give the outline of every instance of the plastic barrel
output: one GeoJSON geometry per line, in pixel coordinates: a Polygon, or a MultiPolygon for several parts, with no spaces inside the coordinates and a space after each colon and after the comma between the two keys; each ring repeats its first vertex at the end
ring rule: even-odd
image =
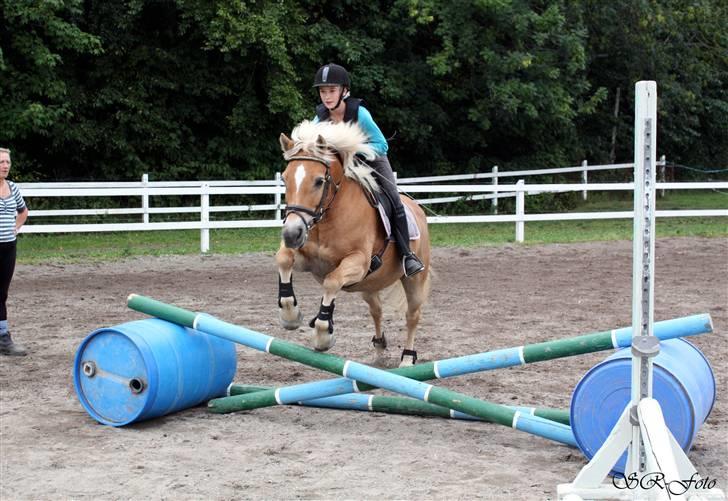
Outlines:
{"type": "MultiPolygon", "coordinates": [[[[714,375],[710,365],[701,351],[684,339],[679,338],[660,342],[660,353],[653,360],[653,397],[659,402],[667,426],[685,452],[689,450],[701,426],[710,413],[716,396],[716,389],[714,375]]],[[[615,353],[589,371],[578,383],[573,393],[570,411],[571,426],[578,446],[588,459],[592,458],[602,445],[631,399],[631,348],[626,348],[615,353]]],[[[612,469],[612,474],[625,472],[626,451],[612,469]]]]}
{"type": "Polygon", "coordinates": [[[92,417],[103,424],[119,426],[160,416],[197,405],[212,398],[224,396],[236,372],[236,353],[234,343],[159,319],[145,319],[96,330],[87,336],[77,350],[74,365],[74,385],[81,404],[92,417]]]}

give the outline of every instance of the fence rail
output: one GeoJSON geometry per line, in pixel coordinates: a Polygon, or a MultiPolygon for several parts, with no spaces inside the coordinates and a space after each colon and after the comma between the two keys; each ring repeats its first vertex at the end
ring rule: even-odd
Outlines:
{"type": "MultiPolygon", "coordinates": [[[[283,187],[278,173],[274,180],[237,181],[149,181],[145,174],[140,182],[52,183],[18,183],[24,198],[71,197],[140,197],[140,207],[118,208],[30,210],[30,221],[21,229],[21,233],[58,233],[167,230],[172,229],[201,230],[201,252],[209,251],[209,229],[277,227],[281,225],[283,187]],[[141,222],[118,223],[36,224],[32,218],[41,217],[109,216],[107,215],[141,215],[141,222]],[[272,203],[237,205],[210,205],[210,196],[239,195],[273,197],[272,203]],[[191,196],[200,197],[200,205],[189,207],[154,207],[150,205],[150,197],[191,196]],[[210,221],[210,213],[265,212],[274,212],[273,218],[215,221],[210,221]],[[149,217],[155,214],[200,214],[199,220],[150,222],[149,217]]],[[[524,241],[525,223],[531,221],[585,220],[632,218],[632,211],[581,213],[525,214],[525,196],[543,193],[606,191],[633,191],[634,183],[587,183],[584,169],[595,170],[633,168],[633,164],[620,164],[605,166],[584,166],[512,172],[488,173],[398,179],[400,191],[412,194],[458,194],[454,196],[422,198],[418,200],[422,205],[448,203],[460,200],[491,200],[494,214],[461,216],[429,216],[428,223],[434,223],[515,222],[515,240],[520,242],[524,241]],[[550,184],[528,184],[522,179],[514,184],[497,184],[497,178],[568,172],[583,171],[582,183],[550,184]],[[515,214],[497,214],[497,200],[506,197],[516,197],[515,214]],[[489,179],[494,182],[487,184],[442,184],[451,181],[489,179]]],[[[656,185],[657,190],[705,190],[728,189],[728,182],[673,183],[661,182],[656,185]]],[[[728,216],[728,209],[657,211],[656,217],[716,217],[728,216]]]]}

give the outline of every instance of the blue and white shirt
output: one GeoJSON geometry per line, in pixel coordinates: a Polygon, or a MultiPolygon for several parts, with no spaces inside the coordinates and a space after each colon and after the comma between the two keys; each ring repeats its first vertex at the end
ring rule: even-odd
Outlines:
{"type": "Polygon", "coordinates": [[[10,190],[10,195],[6,198],[0,197],[0,242],[11,242],[16,240],[15,227],[17,213],[26,210],[26,205],[19,189],[14,182],[7,180],[6,181],[10,190]]]}

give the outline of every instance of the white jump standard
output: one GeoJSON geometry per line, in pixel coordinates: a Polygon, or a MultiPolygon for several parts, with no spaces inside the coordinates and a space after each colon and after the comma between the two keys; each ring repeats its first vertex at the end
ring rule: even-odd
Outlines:
{"type": "Polygon", "coordinates": [[[660,342],[653,334],[654,290],[654,256],[656,157],[656,83],[652,81],[640,81],[635,86],[634,205],[632,325],[633,329],[632,356],[632,398],[601,448],[580,472],[572,483],[558,485],[558,498],[567,501],[575,501],[583,499],[686,499],[691,496],[698,496],[702,499],[726,499],[720,489],[695,489],[695,484],[690,484],[687,493],[683,487],[688,480],[700,478],[684,452],[666,426],[659,403],[652,398],[652,360],[660,351],[660,342]],[[632,476],[637,479],[650,475],[662,474],[661,484],[636,482],[633,488],[618,488],[612,483],[602,483],[626,448],[628,452],[624,478],[632,476]]]}

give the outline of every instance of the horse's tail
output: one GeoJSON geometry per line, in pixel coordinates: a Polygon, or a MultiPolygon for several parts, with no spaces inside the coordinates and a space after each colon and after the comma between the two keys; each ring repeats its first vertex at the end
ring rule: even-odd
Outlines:
{"type": "MultiPolygon", "coordinates": [[[[380,299],[383,305],[393,309],[396,313],[405,314],[407,310],[407,299],[401,280],[398,280],[388,287],[380,291],[380,299]]],[[[427,266],[426,274],[424,278],[423,288],[422,292],[425,298],[429,298],[431,287],[432,279],[435,274],[431,266],[427,266]]]]}

